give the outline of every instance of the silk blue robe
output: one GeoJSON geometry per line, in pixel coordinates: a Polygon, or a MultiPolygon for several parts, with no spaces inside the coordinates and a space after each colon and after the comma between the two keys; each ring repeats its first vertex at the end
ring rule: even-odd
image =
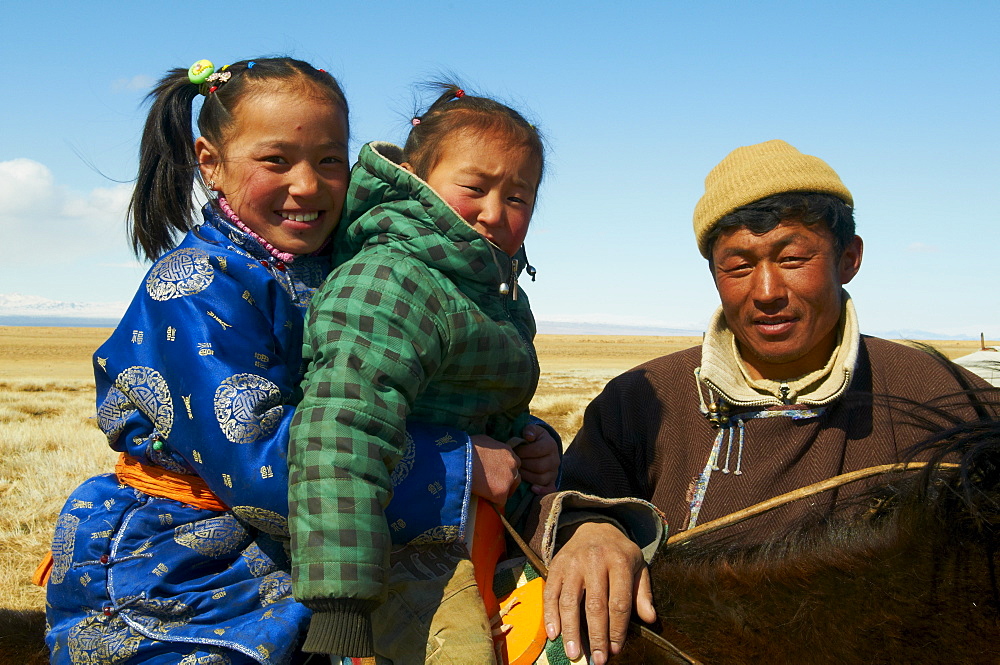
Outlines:
{"type": "MultiPolygon", "coordinates": [[[[53,543],[53,567],[47,590],[48,643],[53,663],[291,663],[300,658],[297,649],[311,612],[292,598],[289,578],[286,451],[289,425],[300,397],[302,329],[310,297],[331,268],[329,255],[303,256],[286,265],[273,257],[258,242],[226,221],[210,203],[204,210],[205,224],[189,232],[179,246],[155,262],[117,329],[94,355],[98,421],[112,448],[146,463],[178,473],[200,476],[229,511],[213,511],[146,494],[107,474],[89,479],[71,495],[57,521],[53,543]]],[[[393,475],[395,498],[386,514],[401,544],[416,538],[449,540],[464,537],[471,479],[471,441],[462,431],[418,425],[409,427],[409,451],[393,475]],[[434,442],[453,441],[446,451],[434,442]]]]}

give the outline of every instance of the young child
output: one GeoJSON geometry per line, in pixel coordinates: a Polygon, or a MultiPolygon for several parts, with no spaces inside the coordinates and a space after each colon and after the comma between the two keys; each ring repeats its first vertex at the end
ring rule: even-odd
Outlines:
{"type": "MultiPolygon", "coordinates": [[[[516,281],[526,262],[522,244],[530,222],[543,169],[543,146],[538,131],[514,110],[450,85],[425,113],[415,118],[404,150],[383,142],[363,147],[349,187],[343,248],[356,256],[337,268],[312,300],[303,351],[309,362],[303,399],[293,423],[289,453],[293,583],[296,597],[315,611],[304,650],[355,657],[377,655],[393,662],[489,663],[495,660],[488,618],[471,573],[468,551],[448,538],[422,540],[431,547],[410,546],[389,556],[392,526],[383,514],[398,460],[409,458],[403,426],[408,416],[505,441],[521,436],[529,425],[528,406],[538,382],[538,365],[533,346],[534,324],[528,302],[516,281]],[[444,601],[455,608],[444,615],[439,608],[444,601]]],[[[548,449],[558,448],[546,432],[548,449]]]]}
{"type": "MultiPolygon", "coordinates": [[[[273,58],[237,62],[218,71],[206,60],[168,73],[156,88],[141,144],[139,173],[131,203],[131,238],[135,252],[155,261],[120,325],[95,355],[99,423],[113,448],[122,454],[115,473],[91,478],[72,494],[57,521],[47,591],[48,644],[54,663],[296,663],[306,658],[298,648],[312,612],[291,597],[287,540],[287,435],[300,393],[303,317],[312,295],[332,265],[327,240],[340,219],[348,183],[348,107],[338,83],[327,73],[295,59],[273,58]],[[194,226],[192,199],[196,170],[214,195],[203,210],[204,223],[194,226]],[[204,95],[197,123],[202,135],[195,140],[191,127],[193,102],[204,95]]],[[[455,430],[426,430],[414,437],[435,449],[434,441],[455,430]]]]}

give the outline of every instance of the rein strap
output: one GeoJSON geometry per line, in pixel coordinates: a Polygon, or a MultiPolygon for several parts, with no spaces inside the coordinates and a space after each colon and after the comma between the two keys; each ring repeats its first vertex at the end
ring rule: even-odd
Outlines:
{"type": "MultiPolygon", "coordinates": [[[[698,536],[713,532],[738,523],[791,502],[842,486],[872,476],[895,472],[923,469],[931,464],[926,462],[911,462],[880,465],[841,474],[769,499],[674,535],[667,539],[666,545],[680,544],[698,536]]],[[[957,463],[938,463],[937,467],[942,469],[959,468],[957,463]]]]}

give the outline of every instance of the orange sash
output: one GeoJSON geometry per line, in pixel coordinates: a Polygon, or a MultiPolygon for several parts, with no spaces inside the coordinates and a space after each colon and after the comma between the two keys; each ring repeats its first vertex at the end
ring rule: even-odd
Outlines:
{"type": "Polygon", "coordinates": [[[47,551],[42,560],[36,569],[32,577],[32,583],[43,588],[47,583],[50,576],[54,561],[51,551],[47,551]]]}
{"type": "MultiPolygon", "coordinates": [[[[138,459],[122,453],[116,465],[115,472],[120,482],[152,496],[171,499],[202,509],[216,511],[224,511],[228,509],[210,489],[203,479],[195,475],[180,474],[158,467],[141,463],[138,459]]],[[[53,564],[51,551],[46,553],[32,577],[32,581],[35,585],[44,587],[47,583],[53,564]]]]}
{"type": "Polygon", "coordinates": [[[171,499],[202,509],[216,511],[224,511],[228,509],[210,489],[205,481],[198,476],[175,473],[156,466],[143,464],[138,459],[122,453],[116,466],[115,471],[119,481],[152,496],[171,499]]]}

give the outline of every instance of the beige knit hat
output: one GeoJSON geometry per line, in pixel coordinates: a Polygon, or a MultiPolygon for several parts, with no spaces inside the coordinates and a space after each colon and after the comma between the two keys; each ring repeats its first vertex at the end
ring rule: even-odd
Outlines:
{"type": "Polygon", "coordinates": [[[785,141],[772,140],[763,143],[737,148],[724,158],[706,177],[704,194],[696,206],[693,218],[694,229],[700,252],[708,259],[708,235],[719,220],[740,207],[776,194],[788,192],[811,192],[831,194],[853,206],[853,196],[829,165],[817,157],[803,154],[785,141]]]}

